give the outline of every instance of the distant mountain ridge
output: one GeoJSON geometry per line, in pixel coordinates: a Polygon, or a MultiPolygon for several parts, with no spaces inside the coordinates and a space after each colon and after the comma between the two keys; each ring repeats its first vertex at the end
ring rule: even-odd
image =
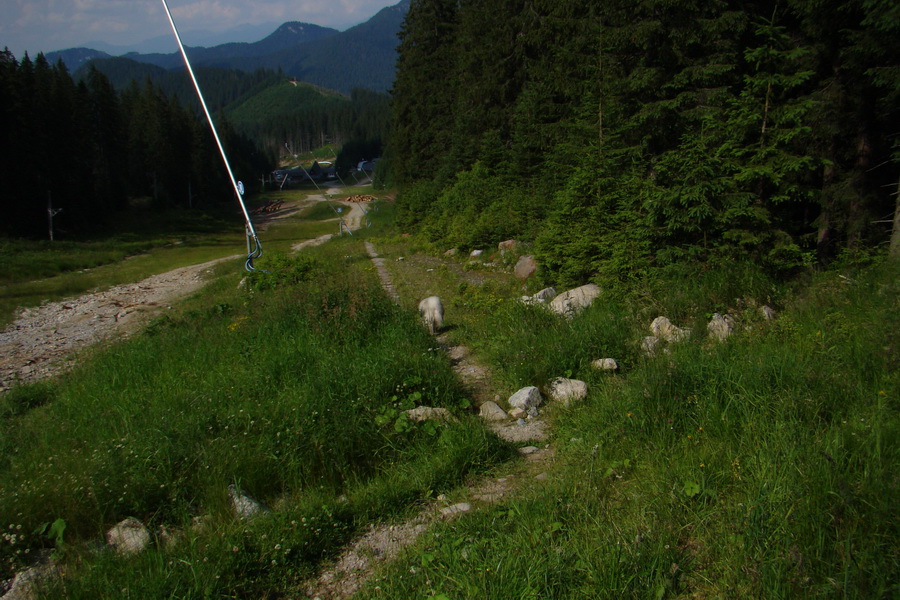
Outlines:
{"type": "MultiPolygon", "coordinates": [[[[261,41],[249,43],[245,42],[229,43],[211,47],[188,47],[187,51],[193,67],[215,67],[248,71],[259,69],[281,70],[285,75],[346,94],[356,87],[381,92],[389,90],[393,82],[399,33],[411,0],[402,0],[397,4],[383,9],[366,22],[342,32],[313,24],[298,22],[286,22],[261,41]]],[[[61,59],[73,73],[97,58],[112,58],[108,53],[84,48],[76,48],[46,54],[51,64],[61,59]]],[[[183,62],[179,52],[168,54],[151,54],[129,53],[123,57],[139,63],[146,63],[170,70],[183,69],[183,62]]],[[[135,68],[136,76],[145,71],[135,68]]],[[[104,70],[98,61],[98,68],[104,70]]]]}

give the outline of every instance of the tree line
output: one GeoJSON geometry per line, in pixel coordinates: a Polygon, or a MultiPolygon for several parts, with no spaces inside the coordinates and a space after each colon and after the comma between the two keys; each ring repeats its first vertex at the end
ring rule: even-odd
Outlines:
{"type": "Polygon", "coordinates": [[[603,0],[413,0],[402,30],[392,102],[393,123],[381,177],[401,187],[397,209],[403,226],[419,228],[431,241],[463,248],[484,247],[509,237],[531,238],[548,278],[559,283],[620,282],[642,277],[654,268],[684,261],[750,260],[780,274],[832,259],[843,251],[881,247],[889,238],[900,169],[900,8],[889,0],[680,2],[603,0]]]}
{"type": "MultiPolygon", "coordinates": [[[[195,112],[148,81],[143,85],[133,82],[120,93],[115,90],[106,76],[92,67],[76,82],[61,61],[52,66],[41,53],[32,61],[26,54],[20,62],[7,49],[0,54],[0,110],[2,115],[4,159],[0,160],[0,184],[3,190],[3,212],[0,233],[7,236],[38,238],[48,236],[47,210],[58,211],[55,221],[63,234],[72,237],[103,231],[116,215],[136,204],[163,211],[175,207],[209,207],[234,201],[232,188],[208,126],[195,112]]],[[[225,122],[216,124],[236,176],[251,181],[273,168],[274,160],[225,122]]]]}
{"type": "MultiPolygon", "coordinates": [[[[249,138],[266,153],[276,156],[306,153],[322,147],[329,147],[338,152],[340,167],[353,166],[363,158],[371,159],[379,156],[389,129],[389,98],[387,94],[364,89],[353,89],[349,96],[290,78],[280,70],[257,69],[249,73],[236,69],[202,66],[194,69],[212,113],[224,116],[240,134],[249,138]],[[360,148],[366,149],[363,154],[356,152],[360,148]]],[[[198,114],[200,108],[191,84],[183,69],[170,71],[123,57],[94,59],[75,74],[77,79],[86,77],[88,70],[93,67],[105,74],[117,90],[127,90],[134,81],[150,80],[168,95],[176,97],[198,114]]]]}

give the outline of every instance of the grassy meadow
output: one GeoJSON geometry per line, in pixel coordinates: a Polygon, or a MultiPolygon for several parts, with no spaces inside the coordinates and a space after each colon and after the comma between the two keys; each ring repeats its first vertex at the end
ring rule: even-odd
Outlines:
{"type": "Polygon", "coordinates": [[[265,595],[269,589],[283,589],[314,572],[314,566],[370,523],[408,512],[421,500],[458,485],[467,474],[481,471],[510,456],[511,450],[488,433],[473,415],[447,361],[411,314],[396,307],[382,293],[361,245],[345,237],[295,259],[273,251],[258,263],[270,272],[249,278],[248,289],[237,289],[240,273],[226,273],[180,308],[151,323],[144,335],[89,353],[82,367],[60,380],[19,387],[0,398],[0,514],[5,538],[1,552],[4,574],[27,564],[29,556],[51,548],[66,560],[66,576],[46,594],[77,598],[118,597],[123,587],[135,598],[265,595]],[[172,540],[133,560],[97,552],[93,544],[111,524],[127,516],[136,516],[155,532],[172,531],[172,540]],[[226,499],[230,483],[276,510],[250,523],[235,520],[226,499]],[[460,417],[453,423],[419,425],[408,421],[401,411],[421,404],[447,408],[460,417]]]}
{"type": "MultiPolygon", "coordinates": [[[[751,266],[689,279],[663,276],[646,289],[612,293],[572,320],[555,319],[542,310],[496,297],[497,285],[486,279],[478,294],[467,284],[455,299],[470,323],[458,329],[489,363],[505,392],[527,385],[545,385],[552,376],[573,376],[589,383],[590,394],[582,404],[568,408],[550,407],[557,456],[545,481],[528,485],[518,497],[435,528],[405,559],[384,568],[359,596],[365,598],[893,598],[900,590],[898,451],[900,376],[896,318],[900,311],[900,264],[878,263],[867,267],[849,266],[816,275],[802,287],[771,286],[751,266]],[[743,310],[740,330],[724,344],[713,343],[704,329],[710,313],[734,305],[737,297],[775,303],[781,312],[775,322],[765,322],[756,310],[743,310]],[[668,353],[646,359],[637,344],[660,313],[693,327],[691,340],[669,346],[668,353]],[[616,375],[593,370],[591,360],[614,356],[621,366],[616,375]]],[[[413,281],[415,267],[408,261],[394,264],[402,280],[413,281]]]]}
{"type": "Polygon", "coordinates": [[[372,524],[402,519],[439,495],[468,500],[465,482],[473,475],[499,476],[517,465],[515,449],[495,438],[476,417],[449,361],[419,324],[414,308],[419,298],[437,293],[447,306],[446,333],[489,366],[499,396],[563,375],[587,381],[587,399],[568,408],[550,405],[542,413],[553,425],[546,478],[525,481],[504,501],[434,525],[395,562],[384,566],[355,597],[442,600],[477,598],[893,598],[900,592],[898,448],[900,265],[880,260],[842,264],[789,285],[772,281],[750,264],[712,273],[663,272],[640,287],[608,291],[589,309],[568,321],[515,301],[540,285],[518,283],[507,270],[514,257],[490,256],[493,266],[450,257],[394,229],[390,202],[372,210],[373,227],[291,256],[290,245],[336,229],[321,207],[302,207],[295,218],[272,224],[262,239],[267,251],[243,289],[232,265],[219,265],[209,286],[150,324],[142,335],[83,354],[80,368],[60,379],[16,388],[0,399],[0,580],[44,552],[62,558],[65,576],[43,591],[50,598],[303,598],[300,584],[372,524]],[[120,557],[100,544],[107,527],[128,516],[140,518],[154,533],[152,547],[135,557],[120,557]],[[690,338],[649,359],[638,344],[658,314],[693,329],[690,338]],[[391,271],[402,305],[388,301],[360,241],[372,239],[391,271]],[[248,522],[234,517],[226,494],[232,483],[273,510],[248,522]],[[713,343],[704,327],[712,312],[736,313],[741,327],[726,343],[713,343]],[[401,412],[418,405],[446,407],[457,417],[452,422],[413,424],[401,412]],[[589,362],[609,356],[619,361],[617,373],[595,372],[589,362]],[[777,320],[765,321],[757,310],[761,303],[778,309],[777,320]]]}

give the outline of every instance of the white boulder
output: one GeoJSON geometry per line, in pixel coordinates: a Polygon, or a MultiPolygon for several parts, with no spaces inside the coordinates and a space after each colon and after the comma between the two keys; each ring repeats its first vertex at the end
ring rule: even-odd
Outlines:
{"type": "Polygon", "coordinates": [[[709,337],[715,341],[720,342],[724,342],[733,332],[735,325],[734,318],[727,314],[723,315],[719,313],[714,313],[711,319],[707,326],[709,337]]]}
{"type": "Polygon", "coordinates": [[[519,390],[510,397],[508,401],[510,406],[527,411],[532,408],[536,408],[542,404],[543,399],[537,387],[529,386],[519,390]]]}
{"type": "Polygon", "coordinates": [[[548,389],[548,393],[553,400],[560,402],[564,405],[567,406],[574,401],[582,400],[587,396],[588,390],[587,385],[584,381],[560,377],[553,380],[548,389]]]}
{"type": "Polygon", "coordinates": [[[595,360],[591,363],[592,367],[598,370],[607,371],[615,371],[619,368],[616,360],[612,358],[603,358],[595,360]]]}
{"type": "Polygon", "coordinates": [[[122,555],[127,555],[136,554],[144,550],[150,542],[151,536],[147,528],[137,519],[132,517],[128,517],[118,523],[106,533],[107,544],[114,548],[116,552],[122,555]]]}
{"type": "Polygon", "coordinates": [[[658,316],[651,324],[650,328],[654,336],[670,343],[678,342],[683,340],[690,336],[691,330],[682,328],[676,326],[667,318],[663,316],[658,316]]]}
{"type": "Polygon", "coordinates": [[[602,292],[601,288],[595,284],[589,284],[564,292],[555,297],[550,303],[550,309],[555,313],[567,316],[573,315],[590,306],[593,302],[602,292]]]}

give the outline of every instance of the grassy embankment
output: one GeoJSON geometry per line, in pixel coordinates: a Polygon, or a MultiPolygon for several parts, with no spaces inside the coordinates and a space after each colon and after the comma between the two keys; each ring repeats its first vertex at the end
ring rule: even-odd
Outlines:
{"type": "MultiPolygon", "coordinates": [[[[544,385],[551,376],[572,375],[590,384],[588,400],[568,410],[550,406],[557,455],[548,480],[529,484],[518,497],[437,527],[401,561],[387,567],[359,595],[364,598],[788,598],[801,597],[890,598],[900,591],[898,448],[900,381],[900,337],[895,323],[900,310],[900,264],[877,263],[866,267],[848,265],[815,275],[801,287],[775,286],[752,266],[716,273],[671,273],[627,294],[609,294],[571,322],[505,299],[509,289],[489,280],[473,285],[463,279],[473,273],[413,259],[391,262],[401,294],[416,288],[429,268],[428,291],[450,298],[449,319],[458,326],[454,333],[478,349],[506,393],[525,385],[544,385]],[[744,309],[740,329],[727,343],[717,344],[707,338],[705,325],[712,312],[734,310],[737,297],[772,303],[781,310],[777,320],[767,324],[756,310],[744,309]],[[693,327],[692,339],[669,347],[670,354],[644,358],[637,344],[657,315],[667,315],[679,324],[693,327]],[[616,357],[621,367],[617,374],[600,373],[588,366],[592,358],[616,357]]],[[[389,258],[411,252],[396,240],[379,246],[389,258]]]]}
{"type": "MultiPolygon", "coordinates": [[[[549,406],[556,455],[546,480],[523,484],[514,498],[437,526],[358,595],[363,598],[646,598],[890,597],[898,592],[897,399],[900,395],[896,322],[899,294],[897,265],[848,266],[815,276],[803,287],[776,286],[750,266],[727,273],[666,273],[630,294],[609,294],[570,322],[510,300],[523,291],[506,273],[423,255],[407,240],[376,229],[378,250],[389,260],[405,309],[433,292],[446,299],[450,336],[471,346],[492,369],[501,394],[563,374],[585,379],[592,390],[586,401],[569,409],[549,406]],[[745,309],[740,331],[722,345],[706,339],[705,324],[712,312],[735,308],[735,297],[770,303],[781,311],[774,324],[745,309]],[[655,358],[643,358],[637,344],[658,313],[695,329],[692,338],[655,358]],[[594,373],[589,360],[612,356],[622,365],[618,374],[594,373]]],[[[31,386],[9,396],[3,430],[1,514],[22,532],[62,517],[67,526],[63,553],[73,566],[64,586],[69,597],[157,597],[262,596],[273,590],[288,590],[368,521],[404,512],[415,500],[447,489],[453,499],[465,498],[465,488],[452,490],[466,472],[494,464],[508,452],[471,419],[443,428],[397,425],[397,403],[460,406],[461,391],[408,310],[398,310],[384,300],[357,239],[344,238],[312,251],[318,263],[271,263],[302,284],[245,297],[234,290],[234,277],[222,279],[177,315],[125,346],[115,348],[61,383],[31,386]],[[105,526],[126,514],[185,532],[169,550],[160,547],[130,559],[85,551],[75,540],[97,538],[105,526]],[[280,510],[248,524],[229,517],[223,486],[235,482],[280,510]],[[190,530],[187,523],[195,514],[212,515],[210,529],[190,530]]],[[[13,543],[3,557],[16,561],[13,543]]],[[[389,206],[374,217],[389,220],[389,206]]]]}
{"type": "MultiPolygon", "coordinates": [[[[314,572],[316,565],[371,522],[406,514],[420,500],[458,485],[462,478],[509,457],[511,450],[487,433],[478,419],[464,410],[466,401],[445,357],[436,352],[414,314],[397,308],[384,296],[360,242],[344,236],[293,261],[274,251],[259,262],[270,272],[251,279],[258,289],[251,292],[236,289],[242,274],[222,266],[208,288],[152,324],[144,335],[96,351],[75,371],[58,381],[19,387],[0,398],[0,528],[5,534],[0,550],[4,575],[44,548],[52,548],[63,558],[65,576],[46,593],[70,598],[263,597],[272,589],[287,589],[314,572]],[[93,545],[111,524],[127,516],[137,516],[155,532],[153,547],[135,558],[123,558],[93,545]],[[275,510],[249,522],[234,518],[227,500],[227,486],[233,483],[275,510]],[[421,404],[446,407],[460,417],[453,424],[409,423],[400,411],[421,404]]],[[[319,222],[305,236],[315,237],[319,222]]]]}

